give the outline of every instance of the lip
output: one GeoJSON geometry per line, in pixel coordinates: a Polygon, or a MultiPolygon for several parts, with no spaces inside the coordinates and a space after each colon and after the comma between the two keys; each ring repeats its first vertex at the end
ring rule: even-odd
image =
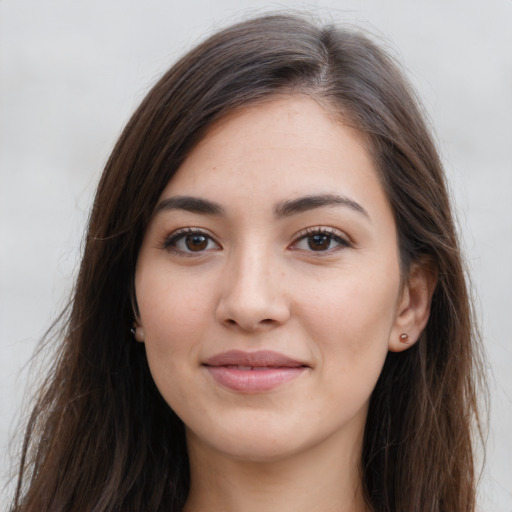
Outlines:
{"type": "Polygon", "coordinates": [[[229,389],[244,393],[257,393],[272,390],[300,376],[309,366],[302,362],[277,352],[267,351],[248,352],[237,350],[232,350],[214,356],[206,360],[203,365],[216,382],[229,389]]]}

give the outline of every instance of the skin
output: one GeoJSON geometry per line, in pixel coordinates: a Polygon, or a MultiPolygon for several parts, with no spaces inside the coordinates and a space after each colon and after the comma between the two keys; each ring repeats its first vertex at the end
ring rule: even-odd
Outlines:
{"type": "Polygon", "coordinates": [[[222,208],[222,214],[186,211],[183,207],[158,209],[149,225],[138,258],[135,283],[140,316],[136,323],[136,338],[145,344],[151,373],[163,397],[185,423],[191,470],[191,489],[185,511],[317,510],[364,511],[359,464],[369,399],[389,350],[404,350],[416,340],[427,321],[432,285],[423,269],[415,267],[406,283],[401,279],[395,221],[362,135],[342,124],[310,97],[296,95],[277,99],[233,113],[213,126],[190,154],[161,195],[161,201],[185,195],[209,201],[222,208]],[[249,393],[232,390],[218,383],[203,364],[208,358],[232,349],[247,351],[273,350],[305,364],[300,376],[266,391],[249,393]],[[348,198],[351,202],[328,204],[276,216],[276,211],[283,203],[313,195],[348,198]],[[407,344],[398,340],[404,331],[410,336],[407,344]],[[182,231],[192,227],[197,239],[182,231]]]}

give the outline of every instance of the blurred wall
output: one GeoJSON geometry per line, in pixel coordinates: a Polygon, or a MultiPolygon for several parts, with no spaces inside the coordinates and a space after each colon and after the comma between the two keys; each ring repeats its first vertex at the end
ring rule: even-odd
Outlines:
{"type": "Polygon", "coordinates": [[[356,0],[274,3],[246,0],[191,0],[179,3],[169,0],[89,0],[81,3],[62,0],[1,0],[0,5],[0,347],[0,484],[6,483],[13,437],[25,394],[25,385],[35,372],[27,363],[37,342],[65,302],[71,287],[79,258],[82,233],[95,184],[121,128],[150,86],[175,59],[211,31],[248,14],[289,7],[305,9],[326,20],[358,25],[376,34],[405,65],[433,121],[457,205],[459,220],[473,278],[492,375],[490,382],[492,404],[486,466],[481,485],[481,508],[496,512],[512,512],[512,348],[509,324],[512,278],[512,126],[512,0],[435,0],[356,0]]]}

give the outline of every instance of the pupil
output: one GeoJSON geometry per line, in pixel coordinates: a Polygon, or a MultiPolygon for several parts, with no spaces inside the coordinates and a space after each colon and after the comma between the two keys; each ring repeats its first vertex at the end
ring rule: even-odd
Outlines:
{"type": "Polygon", "coordinates": [[[320,234],[309,237],[308,241],[308,245],[310,249],[318,251],[321,250],[325,250],[329,248],[330,242],[330,235],[320,234]]]}
{"type": "Polygon", "coordinates": [[[188,249],[192,251],[200,251],[206,249],[208,242],[207,238],[203,235],[188,235],[186,238],[186,244],[188,249]]]}

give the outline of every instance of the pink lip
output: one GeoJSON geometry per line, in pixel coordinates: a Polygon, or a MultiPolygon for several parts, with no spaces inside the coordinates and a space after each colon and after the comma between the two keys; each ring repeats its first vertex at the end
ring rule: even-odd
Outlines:
{"type": "Polygon", "coordinates": [[[205,361],[204,366],[218,383],[228,388],[239,392],[252,393],[267,391],[296,378],[301,375],[308,365],[279,353],[270,351],[247,352],[236,350],[231,350],[214,356],[205,361]]]}

